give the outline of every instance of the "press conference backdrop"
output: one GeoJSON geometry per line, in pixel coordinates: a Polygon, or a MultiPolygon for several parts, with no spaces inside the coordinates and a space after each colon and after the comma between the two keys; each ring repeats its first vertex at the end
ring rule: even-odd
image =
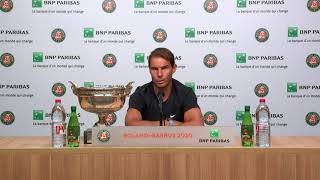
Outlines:
{"type": "MultiPolygon", "coordinates": [[[[320,111],[320,23],[319,0],[199,0],[195,1],[179,0],[6,0],[0,0],[0,53],[1,57],[0,74],[0,113],[1,117],[0,136],[50,135],[50,112],[56,98],[60,98],[68,114],[72,105],[76,105],[82,130],[93,126],[98,118],[96,114],[86,112],[80,108],[77,98],[72,92],[68,81],[73,81],[79,86],[125,85],[134,80],[134,88],[150,81],[147,59],[151,51],[158,47],[168,47],[175,55],[177,70],[174,77],[194,90],[198,98],[198,102],[204,115],[204,125],[209,126],[232,125],[239,129],[245,105],[250,105],[253,118],[260,97],[264,97],[271,111],[271,129],[273,135],[320,135],[319,115],[320,111]]],[[[112,126],[125,126],[124,119],[128,104],[128,97],[124,106],[120,111],[108,116],[108,120],[112,122],[112,126]]]]}

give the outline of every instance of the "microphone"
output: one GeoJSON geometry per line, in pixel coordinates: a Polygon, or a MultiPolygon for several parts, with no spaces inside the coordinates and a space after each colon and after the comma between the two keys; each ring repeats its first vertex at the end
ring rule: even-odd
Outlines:
{"type": "Polygon", "coordinates": [[[159,110],[160,114],[160,126],[163,126],[163,112],[162,108],[163,102],[163,98],[164,94],[162,89],[159,89],[159,91],[157,95],[158,103],[159,110]]]}

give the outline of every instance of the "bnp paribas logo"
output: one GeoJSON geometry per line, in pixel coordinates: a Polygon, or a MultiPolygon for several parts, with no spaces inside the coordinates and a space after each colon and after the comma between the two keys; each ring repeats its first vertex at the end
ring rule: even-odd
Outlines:
{"type": "Polygon", "coordinates": [[[66,36],[66,35],[63,29],[57,28],[52,31],[51,36],[52,40],[58,43],[59,43],[65,40],[66,36]]]}
{"type": "Polygon", "coordinates": [[[43,120],[44,118],[44,111],[42,110],[33,110],[33,120],[43,120]]]}
{"type": "Polygon", "coordinates": [[[1,64],[5,67],[9,67],[13,65],[14,63],[14,56],[12,54],[8,53],[5,53],[1,55],[0,58],[1,64]]]}
{"type": "Polygon", "coordinates": [[[33,52],[33,62],[43,62],[43,53],[41,52],[33,52]]]}
{"type": "Polygon", "coordinates": [[[203,62],[206,67],[211,68],[215,67],[217,65],[218,61],[217,57],[213,54],[208,54],[203,58],[203,62]]]}
{"type": "Polygon", "coordinates": [[[161,28],[156,29],[153,33],[153,38],[156,42],[160,43],[164,42],[167,38],[167,34],[165,30],[161,28]]]}
{"type": "Polygon", "coordinates": [[[6,111],[2,113],[0,117],[1,121],[4,125],[10,125],[14,122],[15,118],[15,114],[14,116],[13,112],[9,111],[6,111]]]}
{"type": "Polygon", "coordinates": [[[113,112],[111,113],[106,114],[105,119],[105,123],[107,126],[111,126],[112,125],[116,122],[117,118],[117,115],[113,112]]]}
{"type": "Polygon", "coordinates": [[[263,28],[258,28],[260,29],[256,30],[255,35],[255,37],[258,42],[266,42],[269,38],[269,33],[267,29],[263,28]]]}
{"type": "Polygon", "coordinates": [[[296,93],[298,89],[298,86],[296,82],[287,82],[287,92],[292,93],[296,93]]]}
{"type": "Polygon", "coordinates": [[[143,53],[135,53],[134,58],[135,63],[144,63],[145,59],[145,54],[143,53]]]}
{"type": "Polygon", "coordinates": [[[42,0],[32,0],[32,7],[35,8],[42,8],[42,0]]]}
{"type": "Polygon", "coordinates": [[[314,112],[310,112],[306,115],[305,119],[307,124],[311,126],[316,126],[319,122],[320,118],[318,113],[314,112]]]}
{"type": "Polygon", "coordinates": [[[66,87],[63,83],[57,82],[59,83],[55,83],[52,87],[51,90],[54,96],[59,97],[63,96],[66,92],[66,87]]]}
{"type": "Polygon", "coordinates": [[[219,138],[220,135],[219,130],[220,129],[212,128],[210,130],[210,138],[219,138]]]}
{"type": "Polygon", "coordinates": [[[306,63],[310,68],[314,68],[318,67],[320,63],[320,59],[319,55],[315,54],[311,54],[309,55],[308,55],[306,59],[306,63]]]}
{"type": "Polygon", "coordinates": [[[246,53],[236,53],[236,63],[246,63],[246,53]]]}
{"type": "Polygon", "coordinates": [[[94,28],[84,28],[83,32],[84,34],[84,38],[93,38],[94,36],[94,28]]]}
{"type": "Polygon", "coordinates": [[[204,3],[204,8],[206,12],[211,13],[215,12],[216,11],[218,7],[218,2],[217,4],[216,0],[206,0],[204,3]]]}
{"type": "Polygon", "coordinates": [[[288,27],[288,37],[298,37],[298,27],[288,27]]]}
{"type": "Polygon", "coordinates": [[[242,121],[244,118],[245,111],[236,111],[236,121],[242,121]]]}
{"type": "Polygon", "coordinates": [[[115,11],[116,7],[116,2],[113,0],[104,0],[102,4],[102,9],[107,13],[111,13],[115,11]]]}
{"type": "Polygon", "coordinates": [[[192,89],[194,93],[195,91],[195,83],[193,82],[185,82],[185,84],[184,85],[192,89]]]}
{"type": "Polygon", "coordinates": [[[134,0],[134,8],[144,8],[144,0],[134,0]]]}
{"type": "Polygon", "coordinates": [[[0,10],[3,12],[10,12],[13,8],[13,2],[10,0],[0,0],[0,10]]]}
{"type": "Polygon", "coordinates": [[[94,87],[94,82],[84,82],[84,87],[94,87]]]}
{"type": "Polygon", "coordinates": [[[308,9],[312,12],[317,12],[320,8],[320,0],[308,0],[307,5],[308,9]]]}
{"type": "Polygon", "coordinates": [[[247,1],[245,0],[237,0],[237,7],[240,8],[246,8],[247,4],[247,1]]]}
{"type": "Polygon", "coordinates": [[[206,112],[203,117],[203,120],[204,124],[209,125],[214,125],[217,121],[218,118],[217,117],[216,113],[215,113],[211,111],[207,112],[206,112]]]}
{"type": "Polygon", "coordinates": [[[104,55],[104,56],[102,60],[103,64],[107,67],[110,68],[115,66],[117,62],[117,59],[115,55],[111,54],[108,54],[104,55]]]}
{"type": "Polygon", "coordinates": [[[267,96],[268,92],[269,94],[269,89],[267,85],[263,83],[260,83],[256,85],[254,90],[255,94],[259,97],[263,97],[267,96]]]}
{"type": "Polygon", "coordinates": [[[102,129],[104,130],[100,130],[97,134],[97,139],[101,142],[108,142],[110,139],[110,132],[106,130],[102,129]]]}
{"type": "Polygon", "coordinates": [[[187,27],[189,28],[185,28],[185,38],[194,38],[195,36],[195,30],[196,32],[195,28],[191,27],[187,27]]]}

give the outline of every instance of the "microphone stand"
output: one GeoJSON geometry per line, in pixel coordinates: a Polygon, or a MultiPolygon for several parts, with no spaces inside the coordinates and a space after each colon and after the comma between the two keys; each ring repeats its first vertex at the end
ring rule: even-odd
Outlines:
{"type": "Polygon", "coordinates": [[[163,107],[162,109],[163,103],[163,92],[164,91],[160,90],[157,97],[158,99],[158,103],[160,115],[160,126],[164,126],[163,121],[163,107]]]}

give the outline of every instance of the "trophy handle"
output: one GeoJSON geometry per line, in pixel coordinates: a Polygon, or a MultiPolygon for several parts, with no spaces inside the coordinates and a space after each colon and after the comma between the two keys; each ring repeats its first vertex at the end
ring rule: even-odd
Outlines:
{"type": "Polygon", "coordinates": [[[124,91],[125,96],[128,96],[130,94],[133,87],[132,84],[135,82],[133,81],[132,81],[128,83],[125,88],[125,93],[124,91]]]}
{"type": "Polygon", "coordinates": [[[75,95],[78,95],[78,89],[76,85],[74,85],[76,84],[70,81],[68,82],[72,85],[71,88],[72,90],[75,95]]]}

